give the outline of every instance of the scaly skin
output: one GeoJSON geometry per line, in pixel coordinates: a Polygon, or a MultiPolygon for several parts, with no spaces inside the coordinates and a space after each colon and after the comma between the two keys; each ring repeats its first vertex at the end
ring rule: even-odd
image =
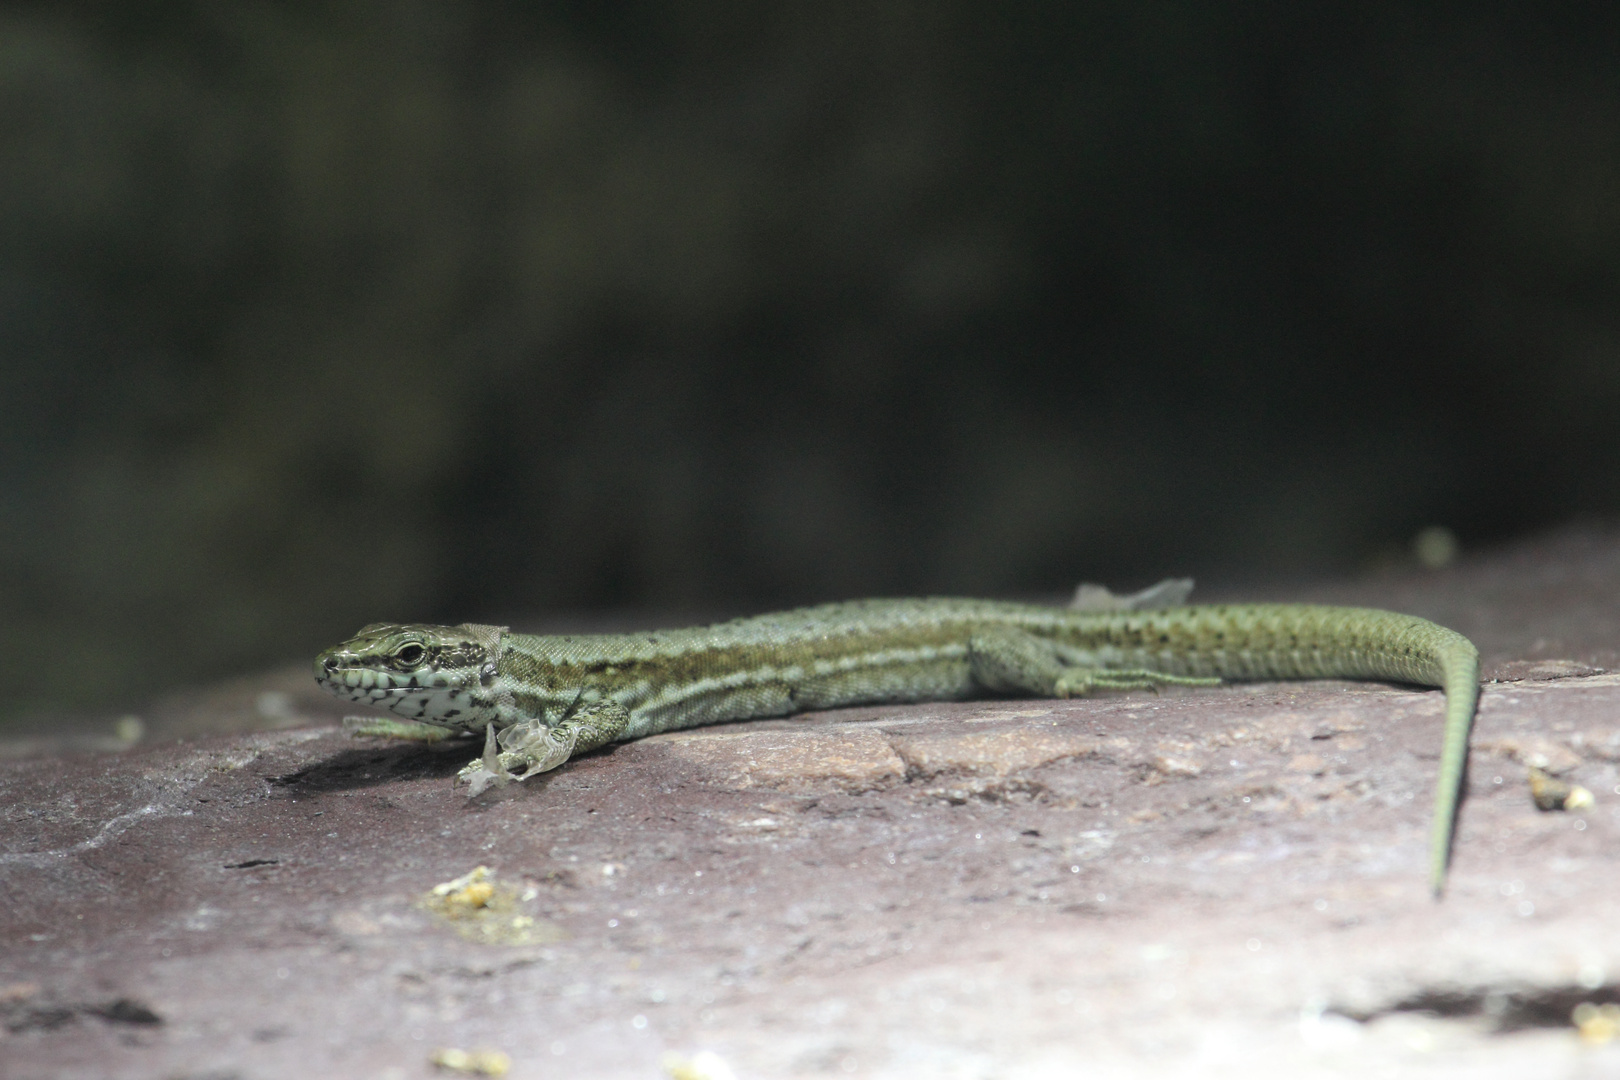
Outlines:
{"type": "Polygon", "coordinates": [[[316,658],[316,681],[337,696],[384,707],[420,723],[487,734],[484,755],[461,772],[476,795],[492,783],[525,778],[609,742],[715,723],[865,703],[963,699],[993,692],[1069,698],[1097,690],[1238,680],[1341,678],[1385,680],[1444,687],[1447,705],[1433,821],[1431,883],[1437,897],[1444,884],[1478,686],[1478,653],[1466,637],[1419,618],[1379,610],[1307,605],[1224,605],[1167,607],[1156,610],[1089,611],[978,600],[934,598],[860,601],[801,609],[704,627],[636,634],[527,636],[500,627],[375,624],[316,658]]]}

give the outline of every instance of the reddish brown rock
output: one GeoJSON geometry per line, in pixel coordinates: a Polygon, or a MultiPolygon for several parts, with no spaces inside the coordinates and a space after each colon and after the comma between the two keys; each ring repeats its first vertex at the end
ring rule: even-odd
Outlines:
{"type": "MultiPolygon", "coordinates": [[[[514,1076],[648,1077],[712,1050],[740,1076],[1597,1076],[1620,1075],[1620,1047],[1570,1023],[1575,1006],[1620,1001],[1620,676],[1570,670],[1556,680],[1522,675],[1544,650],[1594,669],[1614,663],[1615,549],[1586,538],[1544,541],[1434,577],[1343,587],[1331,598],[1436,613],[1475,637],[1498,670],[1521,678],[1485,686],[1449,892],[1441,904],[1427,898],[1425,865],[1441,702],[1437,692],[1352,683],[1271,684],[1057,702],[998,701],[851,710],[645,739],[470,803],[451,783],[476,744],[417,746],[348,739],[331,726],[221,734],[124,750],[62,749],[1,761],[0,1073],[6,1077],[427,1076],[439,1048],[508,1053],[514,1076]],[[483,865],[498,885],[467,900],[491,926],[470,942],[424,896],[483,865]],[[1537,811],[1526,780],[1533,765],[1596,794],[1581,813],[1537,811]]],[[[226,727],[285,725],[285,708],[255,726],[250,711],[220,703],[226,727]]]]}

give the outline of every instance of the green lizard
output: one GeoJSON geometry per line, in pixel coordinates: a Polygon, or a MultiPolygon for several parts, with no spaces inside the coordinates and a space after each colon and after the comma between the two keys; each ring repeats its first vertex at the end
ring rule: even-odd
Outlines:
{"type": "Polygon", "coordinates": [[[963,599],[866,600],[807,608],[696,628],[629,634],[530,636],[482,625],[374,624],[315,659],[315,678],[338,697],[385,707],[418,723],[485,734],[485,753],[460,772],[472,792],[556,768],[575,754],[664,731],[864,703],[963,699],[988,693],[1054,697],[1235,680],[1340,678],[1377,679],[1444,687],[1447,704],[1431,838],[1431,884],[1437,897],[1444,885],[1478,687],[1478,650],[1463,636],[1420,618],[1373,609],[1282,604],[1183,606],[1191,581],[1168,581],[1130,597],[1115,597],[1096,586],[1082,586],[1070,608],[963,599]]]}

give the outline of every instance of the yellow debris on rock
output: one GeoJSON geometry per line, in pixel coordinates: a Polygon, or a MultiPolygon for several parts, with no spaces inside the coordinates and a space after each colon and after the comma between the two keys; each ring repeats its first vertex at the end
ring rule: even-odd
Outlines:
{"type": "Polygon", "coordinates": [[[509,1055],[497,1050],[481,1050],[469,1051],[452,1048],[441,1048],[433,1051],[429,1056],[430,1062],[441,1069],[466,1075],[477,1075],[497,1077],[505,1076],[510,1069],[511,1061],[509,1055]]]}
{"type": "Polygon", "coordinates": [[[702,1051],[689,1058],[673,1052],[665,1054],[662,1060],[664,1070],[672,1080],[735,1080],[735,1074],[727,1062],[713,1051],[702,1051]]]}
{"type": "Polygon", "coordinates": [[[521,893],[515,886],[496,880],[494,872],[485,866],[478,866],[465,875],[434,886],[420,901],[421,907],[445,920],[461,937],[481,943],[511,946],[548,943],[561,940],[565,935],[560,927],[524,912],[521,905],[535,898],[533,890],[521,893]]]}
{"type": "Polygon", "coordinates": [[[1542,769],[1533,765],[1528,770],[1529,785],[1533,801],[1537,808],[1544,811],[1571,811],[1591,808],[1595,803],[1595,797],[1588,788],[1561,780],[1542,769]]]}
{"type": "Polygon", "coordinates": [[[1613,1041],[1620,1032],[1620,1005],[1609,1003],[1600,1005],[1590,1002],[1582,1002],[1575,1007],[1572,1013],[1572,1020],[1583,1042],[1593,1045],[1602,1045],[1613,1041]]]}

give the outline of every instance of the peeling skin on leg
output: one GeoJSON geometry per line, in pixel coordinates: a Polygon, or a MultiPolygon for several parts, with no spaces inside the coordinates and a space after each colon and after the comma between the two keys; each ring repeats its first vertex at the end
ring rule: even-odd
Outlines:
{"type": "Polygon", "coordinates": [[[564,724],[553,730],[537,720],[528,720],[497,731],[494,723],[487,725],[484,753],[460,771],[457,779],[469,785],[469,797],[476,797],[493,786],[499,786],[511,781],[521,782],[536,774],[553,770],[568,761],[579,743],[582,732],[588,735],[591,731],[576,724],[564,724]],[[521,774],[512,770],[522,768],[521,774]]]}
{"type": "Polygon", "coordinates": [[[573,752],[578,736],[578,729],[565,723],[554,730],[537,721],[526,721],[506,728],[499,733],[499,742],[504,752],[500,757],[501,770],[511,778],[521,780],[535,774],[556,768],[566,762],[573,752]],[[518,776],[506,771],[508,767],[527,766],[525,772],[518,776]]]}

